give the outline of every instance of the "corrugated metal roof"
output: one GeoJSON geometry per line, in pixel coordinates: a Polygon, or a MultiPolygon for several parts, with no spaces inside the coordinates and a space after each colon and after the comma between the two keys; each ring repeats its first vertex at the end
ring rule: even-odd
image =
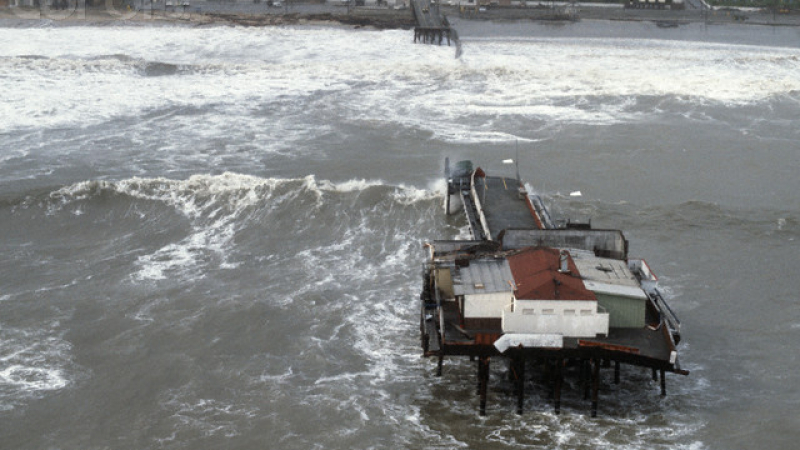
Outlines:
{"type": "Polygon", "coordinates": [[[640,283],[629,268],[626,261],[597,257],[592,252],[571,250],[572,258],[582,277],[586,280],[590,280],[598,283],[634,287],[640,287],[640,283]]]}
{"type": "Polygon", "coordinates": [[[512,291],[513,276],[507,260],[503,259],[478,259],[470,261],[468,266],[458,268],[457,275],[454,281],[454,293],[457,295],[468,295],[485,293],[508,292],[512,291]]]}

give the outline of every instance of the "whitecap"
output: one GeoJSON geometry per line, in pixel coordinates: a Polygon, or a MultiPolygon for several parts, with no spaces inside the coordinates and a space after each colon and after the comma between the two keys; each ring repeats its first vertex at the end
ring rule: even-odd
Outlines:
{"type": "MultiPolygon", "coordinates": [[[[4,407],[13,408],[16,404],[29,398],[37,398],[49,392],[63,389],[69,386],[72,380],[68,369],[71,365],[71,343],[55,335],[47,328],[35,329],[0,328],[0,386],[13,392],[11,402],[4,407]]],[[[52,322],[48,327],[57,327],[59,322],[52,322]]]]}
{"type": "Polygon", "coordinates": [[[22,391],[48,391],[61,389],[67,386],[68,382],[63,373],[60,369],[47,368],[14,364],[0,370],[0,384],[10,385],[22,391]]]}

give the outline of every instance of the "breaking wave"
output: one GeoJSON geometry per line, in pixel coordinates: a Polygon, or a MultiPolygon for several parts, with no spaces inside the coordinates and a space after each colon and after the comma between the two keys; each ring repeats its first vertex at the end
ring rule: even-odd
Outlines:
{"type": "Polygon", "coordinates": [[[346,121],[378,120],[428,132],[445,141],[459,143],[505,142],[530,139],[552,122],[603,125],[651,120],[664,114],[665,103],[691,114],[698,105],[742,106],[796,96],[800,89],[800,62],[791,49],[651,40],[632,47],[622,40],[578,39],[538,39],[507,41],[466,41],[462,58],[443,57],[450,50],[416,47],[402,31],[351,34],[335,29],[297,29],[290,33],[280,29],[216,28],[214,42],[209,42],[208,31],[183,28],[150,28],[147,39],[141,39],[143,29],[134,27],[79,29],[91,36],[75,40],[76,29],[26,30],[31,43],[15,48],[16,54],[0,58],[0,73],[18,73],[0,110],[9,120],[2,125],[5,129],[102,123],[114,117],[136,117],[151,110],[172,106],[221,107],[238,120],[257,114],[252,105],[278,101],[327,110],[326,117],[339,117],[346,121]],[[136,96],[120,96],[120,86],[136,86],[136,96]],[[519,133],[513,123],[531,123],[533,133],[519,133]],[[46,88],[54,94],[42,99],[25,94],[46,88]],[[118,39],[122,44],[82,46],[84,42],[104,42],[118,39]],[[316,51],[318,41],[329,41],[326,52],[316,51]],[[275,46],[275,40],[288,40],[285,45],[275,46]],[[708,83],[715,78],[726,83],[708,83]],[[394,48],[388,55],[381,49],[394,48]]]}
{"type": "Polygon", "coordinates": [[[312,175],[297,179],[266,178],[230,173],[218,175],[195,175],[185,180],[133,178],[116,182],[106,181],[86,181],[54,191],[49,196],[47,211],[51,216],[67,210],[73,214],[86,208],[84,203],[102,199],[126,202],[148,201],[168,206],[187,220],[191,230],[185,237],[138,258],[139,271],[133,276],[140,280],[164,280],[170,273],[186,271],[199,275],[199,270],[213,259],[222,268],[236,268],[240,262],[229,260],[230,250],[236,246],[237,234],[249,235],[254,227],[262,227],[268,223],[283,227],[287,226],[296,233],[312,233],[321,230],[326,221],[344,217],[348,219],[331,247],[305,251],[310,259],[317,251],[328,255],[334,246],[345,250],[357,236],[379,231],[384,214],[403,214],[393,210],[412,208],[422,204],[425,209],[440,203],[441,192],[405,186],[387,186],[382,181],[354,180],[339,182],[317,179],[312,175]]]}

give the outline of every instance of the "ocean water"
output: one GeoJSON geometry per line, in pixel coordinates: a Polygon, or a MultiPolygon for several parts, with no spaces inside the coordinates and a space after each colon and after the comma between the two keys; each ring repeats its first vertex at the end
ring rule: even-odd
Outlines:
{"type": "Polygon", "coordinates": [[[138,24],[70,25],[45,21],[0,23],[0,371],[0,449],[394,449],[513,448],[558,449],[793,449],[800,438],[800,364],[796,359],[800,325],[795,264],[800,251],[800,52],[795,29],[691,26],[662,30],[651,24],[581,23],[565,26],[459,23],[463,54],[456,59],[455,48],[414,44],[412,31],[378,31],[323,27],[196,27],[138,24]],[[577,386],[568,381],[558,417],[541,382],[532,386],[520,417],[503,366],[493,365],[487,417],[478,417],[474,366],[465,360],[445,360],[444,377],[434,377],[435,362],[419,357],[418,300],[424,241],[464,235],[466,223],[443,215],[443,158],[470,159],[493,174],[506,170],[500,161],[518,155],[521,175],[558,217],[591,218],[594,228],[622,228],[636,257],[648,259],[683,323],[682,364],[690,376],[668,375],[666,399],[646,371],[624,367],[620,386],[603,373],[599,418],[592,418],[577,386]]]}

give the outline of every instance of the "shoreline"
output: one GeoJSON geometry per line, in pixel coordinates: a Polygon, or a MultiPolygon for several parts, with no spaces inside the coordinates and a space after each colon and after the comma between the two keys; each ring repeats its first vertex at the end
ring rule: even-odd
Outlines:
{"type": "Polygon", "coordinates": [[[346,8],[330,8],[326,10],[308,12],[304,11],[275,12],[271,11],[260,13],[229,11],[213,11],[146,9],[123,11],[112,8],[81,8],[63,11],[57,10],[26,8],[10,8],[0,9],[0,27],[9,22],[28,23],[40,21],[51,21],[65,26],[76,25],[119,23],[134,23],[212,25],[266,26],[299,25],[314,25],[337,24],[356,28],[367,27],[378,29],[410,29],[414,27],[413,16],[409,10],[354,10],[347,12],[346,8]]]}
{"type": "MultiPolygon", "coordinates": [[[[5,26],[9,22],[26,23],[38,21],[48,21],[65,25],[107,24],[111,22],[130,23],[178,23],[196,25],[282,26],[301,25],[338,25],[359,28],[388,29],[413,29],[415,24],[411,9],[368,8],[347,8],[342,6],[311,4],[312,8],[303,8],[303,4],[296,4],[290,9],[264,10],[259,12],[230,10],[204,11],[199,8],[180,10],[155,9],[119,10],[113,7],[77,8],[70,10],[51,10],[47,8],[0,8],[0,26],[5,26]]],[[[670,11],[666,10],[639,10],[588,3],[579,5],[574,11],[567,14],[557,9],[530,7],[501,7],[489,8],[478,13],[460,10],[454,6],[441,6],[443,14],[458,21],[507,23],[512,22],[565,23],[592,20],[627,22],[652,22],[665,27],[675,27],[694,23],[774,26],[783,27],[800,27],[800,14],[776,14],[764,11],[720,10],[703,11],[699,10],[670,11]]]]}

